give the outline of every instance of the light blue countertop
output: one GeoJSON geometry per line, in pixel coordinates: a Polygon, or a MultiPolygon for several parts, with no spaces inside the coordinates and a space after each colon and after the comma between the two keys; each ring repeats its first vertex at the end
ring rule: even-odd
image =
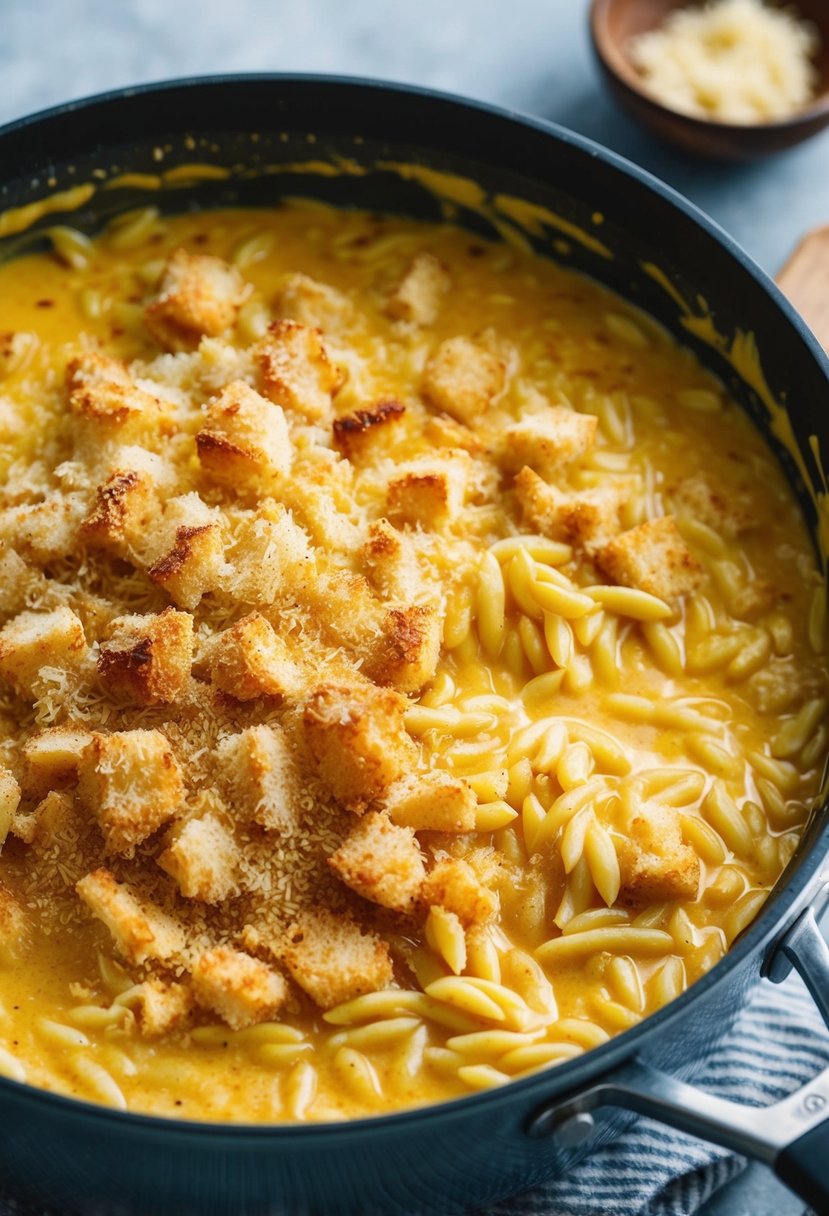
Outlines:
{"type": "Polygon", "coordinates": [[[736,237],[768,271],[776,271],[802,232],[829,219],[829,133],[772,160],[737,167],[691,161],[654,142],[615,109],[600,87],[587,38],[587,0],[416,0],[232,0],[130,0],[0,0],[0,122],[70,98],[141,81],[217,71],[315,71],[374,76],[457,92],[541,115],[585,134],[640,163],[690,197],[736,237]]]}
{"type": "MultiPolygon", "coordinates": [[[[803,233],[829,219],[829,132],[775,159],[736,167],[692,161],[655,142],[616,110],[601,88],[587,37],[587,0],[418,0],[224,0],[0,0],[0,123],[69,99],[124,85],[198,73],[253,71],[312,71],[371,76],[429,86],[482,99],[548,118],[582,133],[636,161],[688,196],[724,227],[772,274],[778,269],[803,233]]],[[[708,1216],[794,1216],[803,1209],[758,1165],[705,1210],[708,1216]]]]}

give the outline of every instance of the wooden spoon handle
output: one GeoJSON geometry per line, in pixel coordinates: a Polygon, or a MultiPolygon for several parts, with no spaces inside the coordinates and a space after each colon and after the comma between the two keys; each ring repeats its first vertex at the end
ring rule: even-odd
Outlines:
{"type": "Polygon", "coordinates": [[[818,228],[807,234],[796,248],[777,276],[778,285],[801,314],[825,349],[829,352],[829,225],[818,228]]]}

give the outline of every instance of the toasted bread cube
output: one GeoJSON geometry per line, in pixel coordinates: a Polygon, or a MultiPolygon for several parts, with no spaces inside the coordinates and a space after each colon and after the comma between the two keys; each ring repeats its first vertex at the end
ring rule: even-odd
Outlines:
{"type": "Polygon", "coordinates": [[[283,278],[276,302],[277,315],[312,328],[317,327],[325,331],[337,332],[353,318],[354,308],[350,299],[337,289],[302,273],[290,273],[283,278]]]}
{"type": "Polygon", "coordinates": [[[109,850],[125,854],[152,834],[175,814],[183,800],[183,784],[179,766],[166,738],[160,731],[152,729],[118,732],[108,735],[94,733],[81,759],[78,792],[81,802],[96,817],[109,850]]]}
{"type": "Polygon", "coordinates": [[[186,687],[190,676],[193,650],[193,618],[188,614],[169,608],[158,614],[130,615],[117,618],[110,623],[108,639],[102,643],[97,666],[99,676],[108,693],[120,701],[140,705],[159,705],[173,703],[186,687]]]}
{"type": "Polygon", "coordinates": [[[379,635],[383,613],[382,607],[372,592],[365,576],[336,571],[321,575],[304,589],[303,598],[329,645],[347,649],[357,658],[362,658],[379,635]]]}
{"type": "Polygon", "coordinates": [[[175,604],[190,611],[196,608],[204,595],[218,586],[224,562],[224,548],[220,527],[216,522],[195,527],[182,526],[177,529],[173,547],[149,569],[148,574],[151,580],[166,591],[175,604]]]}
{"type": "Polygon", "coordinates": [[[543,414],[530,417],[506,429],[504,433],[504,463],[508,470],[517,471],[528,465],[548,480],[556,476],[562,468],[581,457],[594,445],[598,421],[595,415],[581,414],[562,405],[548,408],[543,414]]]}
{"type": "Polygon", "coordinates": [[[467,781],[438,770],[428,772],[407,775],[390,787],[383,801],[384,808],[396,824],[420,830],[456,833],[475,831],[477,798],[467,781]]]}
{"type": "Polygon", "coordinates": [[[134,559],[136,553],[143,547],[151,524],[159,510],[154,483],[148,473],[135,470],[117,470],[97,490],[94,505],[80,526],[79,537],[91,548],[105,550],[125,559],[134,559]]]}
{"type": "Polygon", "coordinates": [[[682,479],[670,492],[671,502],[678,513],[685,514],[718,532],[728,539],[734,539],[752,527],[754,521],[748,510],[742,505],[740,500],[717,489],[702,475],[682,479]]]}
{"type": "Polygon", "coordinates": [[[286,487],[283,497],[300,519],[313,544],[325,550],[349,553],[355,549],[359,541],[359,529],[351,517],[356,505],[353,498],[343,486],[337,484],[328,467],[321,465],[291,479],[290,486],[286,487]]]}
{"type": "Polygon", "coordinates": [[[486,450],[486,444],[470,427],[446,414],[436,414],[427,418],[423,427],[423,436],[433,448],[461,450],[473,455],[478,455],[486,450]]]}
{"type": "Polygon", "coordinates": [[[36,579],[43,579],[41,572],[35,572],[20,556],[13,548],[0,546],[0,615],[6,617],[17,613],[23,608],[26,601],[27,584],[36,579]]]}
{"type": "Polygon", "coordinates": [[[248,701],[267,696],[285,697],[296,693],[301,686],[301,674],[285,642],[278,636],[269,622],[259,612],[252,612],[218,635],[209,648],[206,660],[212,683],[223,692],[239,701],[248,701]]]}
{"type": "Polygon", "coordinates": [[[10,507],[0,513],[0,536],[31,560],[41,564],[69,555],[75,550],[80,526],[86,512],[85,496],[78,494],[57,492],[49,495],[41,502],[10,507]]]}
{"type": "Polygon", "coordinates": [[[486,411],[505,386],[507,369],[505,361],[479,343],[467,337],[459,336],[442,342],[428,360],[424,371],[422,389],[428,403],[461,421],[470,424],[486,411]]]}
{"type": "Polygon", "coordinates": [[[30,926],[28,916],[18,900],[1,880],[0,883],[0,961],[7,965],[19,959],[27,947],[30,926]]]}
{"type": "Polygon", "coordinates": [[[393,687],[404,693],[418,692],[434,676],[439,658],[442,636],[442,620],[437,610],[431,606],[416,605],[405,609],[390,609],[383,620],[382,635],[370,647],[363,669],[364,673],[377,684],[393,687]]]}
{"type": "Polygon", "coordinates": [[[287,423],[283,410],[265,399],[243,381],[234,381],[207,405],[204,424],[196,437],[197,451],[202,468],[214,482],[233,488],[246,483],[267,481],[287,473],[291,468],[292,450],[287,423]]]}
{"type": "Polygon", "coordinates": [[[356,813],[361,813],[369,802],[381,796],[395,780],[412,767],[416,750],[404,727],[405,699],[393,690],[358,684],[348,687],[324,684],[314,692],[306,707],[303,720],[310,749],[317,763],[320,775],[335,798],[356,813]]]}
{"type": "Polygon", "coordinates": [[[622,841],[618,851],[621,874],[620,902],[632,905],[649,904],[678,899],[696,899],[700,878],[700,862],[694,850],[683,841],[679,817],[675,809],[655,804],[647,804],[630,820],[628,837],[622,841]]]}
{"type": "Polygon", "coordinates": [[[39,671],[45,667],[75,669],[88,651],[82,623],[73,611],[67,607],[61,607],[48,612],[23,611],[0,630],[0,675],[23,697],[35,697],[39,671]]]}
{"type": "Polygon", "coordinates": [[[387,945],[377,934],[363,931],[347,914],[333,912],[321,907],[305,910],[287,930],[281,955],[283,963],[295,981],[321,1009],[327,1009],[366,993],[379,990],[389,985],[394,975],[387,945]]]}
{"type": "Polygon", "coordinates": [[[164,960],[172,957],[184,948],[185,936],[181,926],[159,908],[138,898],[127,883],[118,883],[111,873],[102,867],[87,875],[76,884],[76,891],[95,917],[101,921],[111,933],[117,950],[128,962],[139,965],[150,959],[164,960]]]}
{"type": "Polygon", "coordinates": [[[259,371],[261,390],[270,401],[312,422],[322,422],[330,420],[332,395],[337,385],[337,374],[329,359],[319,331],[289,320],[279,320],[270,326],[267,334],[254,348],[254,359],[259,371]]]}
{"type": "Polygon", "coordinates": [[[193,994],[187,986],[174,982],[168,983],[151,976],[131,991],[129,1007],[135,1016],[139,1031],[143,1037],[157,1037],[170,1033],[185,1024],[193,1006],[193,994]]]}
{"type": "Polygon", "coordinates": [[[664,516],[644,523],[617,536],[600,550],[597,559],[603,570],[614,582],[638,588],[662,599],[672,601],[694,590],[701,582],[702,568],[683,540],[672,516],[664,516]]]}
{"type": "Polygon", "coordinates": [[[413,909],[425,877],[423,859],[412,829],[395,825],[380,811],[363,816],[348,834],[342,844],[327,861],[344,883],[365,899],[399,912],[409,912],[413,909]]]}
{"type": "Polygon", "coordinates": [[[395,319],[414,322],[419,325],[430,325],[436,320],[443,298],[451,286],[451,279],[444,265],[432,253],[422,252],[416,255],[386,301],[386,312],[395,319]]]}
{"type": "Polygon", "coordinates": [[[120,361],[99,351],[92,350],[70,359],[66,371],[66,381],[69,392],[69,408],[75,416],[111,431],[126,433],[157,424],[162,406],[157,397],[139,387],[125,365],[120,361]]]}
{"type": "Polygon", "coordinates": [[[446,859],[438,862],[426,878],[421,891],[421,900],[427,906],[439,906],[457,915],[464,927],[491,922],[498,914],[499,902],[497,894],[482,884],[469,864],[461,859],[446,859]]]}
{"type": "Polygon", "coordinates": [[[249,294],[250,288],[236,269],[221,259],[210,255],[192,254],[180,248],[171,257],[166,267],[159,294],[145,309],[144,318],[147,329],[160,344],[170,350],[185,350],[197,345],[202,335],[217,336],[234,325],[239,309],[249,294]]]}
{"type": "Polygon", "coordinates": [[[285,587],[292,587],[306,579],[308,570],[314,570],[307,535],[286,510],[275,519],[263,512],[253,515],[240,526],[227,556],[231,569],[227,588],[236,600],[251,605],[270,605],[285,587]]]}
{"type": "Polygon", "coordinates": [[[386,499],[387,514],[392,521],[421,526],[427,529],[436,528],[455,519],[463,506],[469,471],[466,453],[456,452],[451,457],[422,457],[399,466],[396,475],[389,480],[386,499]]]}
{"type": "Polygon", "coordinates": [[[633,488],[627,484],[606,486],[566,493],[546,484],[533,470],[525,466],[516,477],[514,484],[524,520],[538,532],[553,539],[560,540],[591,552],[605,544],[621,530],[620,511],[633,488]]]}
{"type": "Polygon", "coordinates": [[[412,540],[406,533],[399,531],[384,517],[369,524],[366,539],[360,549],[359,557],[366,575],[373,588],[385,599],[399,599],[410,602],[419,596],[424,588],[424,579],[412,540]]]}
{"type": "Polygon", "coordinates": [[[89,731],[67,726],[49,728],[29,737],[23,747],[24,768],[24,784],[29,795],[39,797],[51,790],[63,789],[76,783],[82,756],[91,739],[89,731]]]}
{"type": "Polygon", "coordinates": [[[267,830],[289,833],[296,829],[301,819],[303,789],[301,775],[284,732],[279,728],[262,724],[223,739],[217,750],[219,767],[232,799],[242,818],[251,820],[267,830]]]}
{"type": "Polygon", "coordinates": [[[384,453],[400,428],[396,426],[405,416],[406,408],[404,404],[394,399],[382,399],[369,409],[359,409],[350,414],[335,418],[333,422],[333,433],[334,443],[345,458],[352,462],[367,462],[377,455],[384,453]]]}
{"type": "Polygon", "coordinates": [[[3,766],[0,766],[0,851],[12,826],[20,800],[21,794],[19,785],[12,772],[3,766]]]}
{"type": "Polygon", "coordinates": [[[242,952],[226,946],[217,946],[204,954],[191,969],[195,997],[199,1004],[217,1014],[233,1029],[237,1030],[257,1024],[274,1016],[284,1004],[288,994],[285,978],[262,962],[242,952]]]}
{"type": "Polygon", "coordinates": [[[209,812],[198,818],[191,818],[173,828],[170,834],[167,848],[157,857],[158,864],[174,878],[183,896],[212,904],[221,903],[237,891],[236,877],[240,860],[240,853],[234,838],[216,815],[209,812]]]}
{"type": "Polygon", "coordinates": [[[69,790],[50,790],[30,814],[16,816],[11,829],[16,836],[34,849],[53,849],[61,845],[60,835],[74,822],[77,824],[78,812],[73,795],[69,790]]]}

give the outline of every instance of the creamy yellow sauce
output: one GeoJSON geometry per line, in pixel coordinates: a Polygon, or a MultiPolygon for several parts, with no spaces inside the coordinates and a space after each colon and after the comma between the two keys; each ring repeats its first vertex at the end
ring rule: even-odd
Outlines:
{"type": "MultiPolygon", "coordinates": [[[[0,858],[0,878],[28,910],[27,948],[9,947],[0,978],[0,1072],[45,1088],[146,1112],[194,1119],[319,1121],[379,1113],[454,1097],[566,1059],[635,1024],[710,969],[755,914],[795,850],[820,785],[826,753],[825,597],[801,513],[772,454],[722,386],[656,324],[596,284],[511,246],[490,244],[457,230],[294,203],[269,212],[240,210],[172,217],[145,212],[90,243],[59,229],[55,252],[26,256],[0,268],[4,331],[36,335],[37,342],[0,383],[0,463],[13,482],[23,463],[67,459],[65,364],[84,342],[141,367],[142,380],[181,385],[179,365],[163,364],[142,315],[174,250],[213,255],[236,264],[253,291],[224,341],[238,349],[255,342],[276,310],[284,274],[300,272],[347,295],[357,318],[329,335],[331,356],[356,360],[334,403],[339,417],[390,396],[408,405],[395,461],[434,452],[437,439],[420,389],[424,363],[442,340],[492,331],[511,369],[494,409],[473,428],[483,446],[472,454],[489,478],[429,552],[432,572],[440,579],[444,642],[437,672],[413,703],[408,726],[425,763],[471,780],[481,803],[507,823],[452,841],[419,832],[421,847],[462,856],[488,849],[501,909],[497,923],[467,941],[463,974],[484,984],[432,1004],[371,1004],[327,1016],[300,998],[275,1021],[233,1032],[203,1009],[166,1038],[141,1037],[130,1011],[129,992],[142,973],[118,962],[109,937],[78,902],[72,861],[63,888],[52,873],[42,908],[34,907],[28,847],[10,835],[0,858]],[[506,586],[505,631],[499,652],[481,642],[482,555],[504,538],[527,534],[506,469],[494,457],[500,427],[562,400],[599,420],[596,444],[565,473],[569,493],[636,479],[622,518],[627,530],[674,509],[702,581],[652,628],[610,608],[556,625],[536,602],[523,603],[515,551],[496,558],[506,586]],[[690,791],[667,803],[686,819],[685,840],[700,856],[699,896],[608,911],[578,836],[577,815],[542,831],[541,821],[566,788],[557,775],[565,748],[571,749],[567,789],[599,779],[591,860],[623,840],[632,799],[656,800],[685,779],[690,791]],[[423,250],[440,259],[452,283],[433,322],[401,324],[386,313],[387,293],[423,250]],[[745,520],[735,537],[673,506],[676,486],[702,476],[745,520]],[[570,922],[589,931],[653,930],[615,948],[612,936],[570,958],[555,943],[570,922]],[[676,781],[651,776],[646,794],[634,784],[639,773],[675,768],[676,781]],[[543,968],[549,983],[525,976],[517,950],[543,968]],[[536,1017],[497,1004],[504,988],[536,1017]]],[[[423,916],[381,931],[394,941],[396,988],[414,993],[452,975],[455,941],[423,933],[423,916]]],[[[67,715],[60,703],[26,705],[9,692],[3,703],[3,760],[19,775],[24,738],[67,715]]],[[[207,490],[195,456],[198,401],[175,446],[182,491],[207,490]]],[[[104,572],[93,585],[123,611],[160,611],[164,593],[107,581],[104,572]]],[[[383,478],[365,478],[348,507],[359,522],[382,514],[383,478]]],[[[610,583],[588,559],[558,562],[577,588],[610,583]]],[[[208,596],[193,612],[198,625],[213,629],[222,612],[208,596]]],[[[76,576],[77,561],[42,565],[58,581],[76,576]]],[[[198,761],[179,740],[180,760],[204,781],[198,761]]],[[[138,720],[118,710],[106,729],[126,729],[138,720]]],[[[269,720],[270,708],[256,704],[240,722],[269,720]]],[[[333,565],[357,569],[347,551],[333,565]]],[[[530,557],[544,566],[543,544],[530,557]]]]}

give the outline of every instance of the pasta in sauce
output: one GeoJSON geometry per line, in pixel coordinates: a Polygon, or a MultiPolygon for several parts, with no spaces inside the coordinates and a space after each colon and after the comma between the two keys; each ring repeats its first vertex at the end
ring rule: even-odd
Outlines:
{"type": "Polygon", "coordinates": [[[826,596],[799,509],[771,453],[723,387],[651,320],[592,282],[548,262],[459,231],[292,201],[274,209],[162,217],[151,208],[122,217],[94,241],[69,228],[51,229],[52,248],[0,268],[6,333],[0,344],[0,684],[0,1012],[0,1075],[119,1108],[199,1120],[321,1121],[389,1111],[463,1095],[568,1060],[641,1021],[710,969],[755,915],[794,852],[817,795],[827,750],[826,596]]]}

